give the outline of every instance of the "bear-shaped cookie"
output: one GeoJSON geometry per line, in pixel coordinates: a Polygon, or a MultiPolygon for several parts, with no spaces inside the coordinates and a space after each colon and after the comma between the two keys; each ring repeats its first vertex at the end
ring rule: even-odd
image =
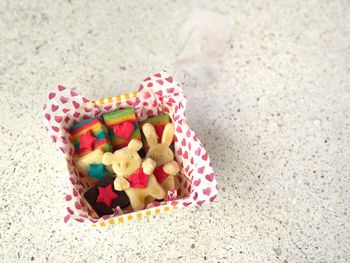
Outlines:
{"type": "Polygon", "coordinates": [[[176,190],[178,183],[176,177],[179,171],[179,167],[178,163],[174,160],[174,156],[173,152],[169,147],[173,141],[174,133],[174,126],[172,123],[168,123],[164,128],[160,144],[158,141],[158,137],[155,129],[153,125],[149,123],[143,124],[142,130],[147,142],[149,148],[147,153],[146,158],[150,158],[156,162],[156,167],[153,173],[158,181],[162,186],[167,193],[170,190],[176,190]]]}
{"type": "Polygon", "coordinates": [[[102,163],[105,165],[112,165],[112,168],[116,175],[114,186],[115,190],[120,191],[125,191],[125,192],[129,198],[131,207],[136,211],[143,209],[145,205],[145,197],[152,197],[156,199],[164,199],[166,194],[166,193],[153,174],[156,164],[152,159],[148,158],[143,161],[137,152],[142,148],[142,142],[136,139],[132,139],[127,146],[112,153],[107,152],[103,154],[102,163]]]}

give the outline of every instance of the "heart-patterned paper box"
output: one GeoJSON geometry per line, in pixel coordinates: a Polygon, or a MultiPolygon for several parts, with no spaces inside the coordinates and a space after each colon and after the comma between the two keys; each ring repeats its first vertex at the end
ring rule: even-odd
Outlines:
{"type": "Polygon", "coordinates": [[[218,191],[218,185],[209,158],[208,154],[196,135],[190,128],[187,121],[185,112],[186,104],[186,98],[180,85],[165,70],[144,79],[136,92],[99,100],[92,101],[80,95],[75,91],[61,86],[49,93],[43,109],[45,128],[52,140],[64,155],[68,166],[68,179],[70,183],[71,191],[65,195],[67,215],[63,218],[65,222],[71,219],[81,222],[91,222],[93,226],[104,226],[118,222],[122,222],[168,211],[174,208],[201,205],[215,201],[218,191]],[[114,214],[98,218],[94,217],[94,213],[87,205],[83,195],[88,188],[83,176],[75,166],[73,161],[74,149],[71,136],[68,128],[80,121],[122,108],[132,106],[139,121],[165,113],[169,114],[175,128],[174,143],[175,157],[181,167],[179,176],[180,186],[178,193],[168,192],[168,202],[154,202],[141,211],[122,211],[116,208],[114,214]]]}

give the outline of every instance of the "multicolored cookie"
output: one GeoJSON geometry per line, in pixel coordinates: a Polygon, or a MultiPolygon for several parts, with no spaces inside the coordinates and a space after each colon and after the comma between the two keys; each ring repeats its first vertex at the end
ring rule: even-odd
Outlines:
{"type": "Polygon", "coordinates": [[[142,133],[142,138],[143,143],[145,151],[148,151],[149,146],[143,132],[142,132],[142,128],[144,124],[148,123],[152,124],[154,128],[158,138],[158,142],[160,142],[161,139],[164,131],[165,126],[169,123],[171,123],[171,121],[169,115],[165,114],[162,114],[162,115],[146,119],[139,123],[140,129],[142,133]]]}
{"type": "Polygon", "coordinates": [[[128,145],[128,144],[132,139],[136,139],[141,140],[141,136],[135,113],[133,107],[129,107],[124,109],[111,112],[103,114],[103,119],[108,128],[112,146],[114,151],[122,148],[128,145]]]}
{"type": "Polygon", "coordinates": [[[82,180],[85,180],[89,187],[93,186],[98,183],[98,181],[107,176],[114,174],[113,169],[112,171],[111,167],[107,167],[102,164],[102,159],[104,152],[101,148],[97,149],[79,157],[77,155],[74,159],[75,165],[78,168],[79,172],[83,174],[84,176],[82,180]]]}
{"type": "Polygon", "coordinates": [[[90,189],[84,194],[84,197],[89,204],[97,214],[100,217],[110,214],[114,214],[114,208],[118,207],[118,206],[122,209],[126,207],[130,204],[129,200],[126,194],[122,191],[118,191],[114,190],[114,179],[108,176],[103,178],[100,182],[90,189]]]}
{"type": "Polygon", "coordinates": [[[112,150],[108,135],[108,130],[100,117],[95,117],[88,119],[84,120],[72,126],[69,130],[72,137],[76,155],[80,157],[96,149],[101,148],[104,152],[108,152],[112,150]]]}

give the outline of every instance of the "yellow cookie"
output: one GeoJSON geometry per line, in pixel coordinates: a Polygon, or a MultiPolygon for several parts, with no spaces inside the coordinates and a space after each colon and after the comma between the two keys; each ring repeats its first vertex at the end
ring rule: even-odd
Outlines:
{"type": "MultiPolygon", "coordinates": [[[[76,157],[75,162],[75,164],[78,169],[81,173],[85,175],[86,176],[82,179],[87,183],[89,187],[94,186],[99,180],[95,178],[88,176],[91,163],[92,164],[100,164],[102,161],[102,159],[104,152],[101,148],[99,148],[86,154],[80,157],[76,157]]],[[[111,167],[109,166],[104,167],[106,168],[110,175],[114,173],[111,167]]]]}
{"type": "Polygon", "coordinates": [[[172,151],[169,146],[170,146],[173,140],[174,134],[174,127],[172,123],[169,123],[165,126],[161,140],[161,143],[158,143],[157,133],[151,123],[144,124],[142,129],[148,145],[149,145],[149,149],[147,153],[146,157],[153,159],[156,163],[156,167],[153,173],[158,181],[162,186],[167,193],[170,190],[175,190],[178,188],[175,176],[179,173],[179,167],[178,163],[174,159],[174,155],[172,151]]]}
{"type": "Polygon", "coordinates": [[[114,188],[118,191],[125,191],[130,201],[131,207],[136,211],[143,209],[145,205],[145,198],[149,196],[158,199],[165,199],[166,193],[162,187],[157,181],[153,173],[156,164],[152,159],[148,158],[143,162],[137,151],[142,148],[142,142],[138,140],[134,139],[129,142],[128,146],[118,150],[113,153],[104,153],[102,160],[103,165],[110,165],[117,176],[114,182],[114,188]]]}

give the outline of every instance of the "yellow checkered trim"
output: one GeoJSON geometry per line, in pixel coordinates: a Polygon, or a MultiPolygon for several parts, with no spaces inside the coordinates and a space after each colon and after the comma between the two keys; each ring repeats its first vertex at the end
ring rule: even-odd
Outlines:
{"type": "Polygon", "coordinates": [[[177,206],[165,205],[163,206],[148,209],[143,211],[134,212],[129,214],[119,216],[115,218],[112,218],[101,221],[95,224],[92,224],[93,227],[105,227],[109,225],[112,225],[116,223],[123,223],[129,221],[131,221],[137,219],[141,219],[142,217],[160,214],[168,211],[177,209],[177,206]]]}
{"type": "Polygon", "coordinates": [[[137,97],[137,92],[134,92],[130,93],[125,93],[125,94],[112,97],[107,98],[94,101],[91,102],[95,104],[96,105],[102,105],[108,103],[117,102],[133,98],[137,97]]]}

